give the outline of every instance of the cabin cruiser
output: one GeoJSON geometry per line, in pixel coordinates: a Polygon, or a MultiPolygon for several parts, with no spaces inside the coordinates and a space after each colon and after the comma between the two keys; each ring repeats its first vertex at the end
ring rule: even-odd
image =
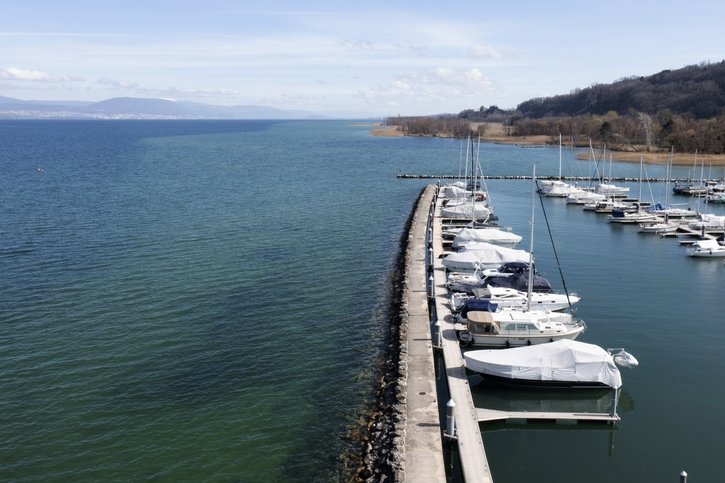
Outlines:
{"type": "Polygon", "coordinates": [[[694,257],[711,258],[718,258],[725,257],[725,245],[714,239],[703,239],[695,242],[688,246],[686,250],[688,256],[694,257]]]}
{"type": "Polygon", "coordinates": [[[468,312],[465,319],[466,323],[466,328],[457,332],[458,339],[463,347],[510,347],[542,344],[561,339],[575,339],[585,330],[586,324],[582,321],[575,321],[563,322],[555,319],[567,314],[537,311],[500,310],[495,312],[478,310],[468,312]]]}

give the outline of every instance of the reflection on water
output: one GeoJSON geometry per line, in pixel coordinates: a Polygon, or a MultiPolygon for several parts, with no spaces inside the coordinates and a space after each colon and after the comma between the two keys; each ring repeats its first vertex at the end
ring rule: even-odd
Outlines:
{"type": "MultiPolygon", "coordinates": [[[[613,391],[609,389],[554,389],[522,388],[487,382],[477,375],[471,375],[469,379],[471,386],[474,403],[477,407],[507,411],[574,412],[589,412],[610,413],[612,406],[613,391]]],[[[622,410],[631,411],[633,404],[632,398],[621,390],[618,412],[622,410]]]]}

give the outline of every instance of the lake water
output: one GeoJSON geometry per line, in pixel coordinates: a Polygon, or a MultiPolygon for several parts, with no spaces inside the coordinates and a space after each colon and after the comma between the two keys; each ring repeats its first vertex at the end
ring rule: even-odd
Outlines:
{"type": "MultiPolygon", "coordinates": [[[[397,180],[396,173],[457,174],[462,143],[453,139],[371,138],[368,126],[342,121],[290,122],[255,121],[1,121],[0,126],[0,382],[0,479],[5,481],[74,480],[330,481],[344,478],[339,456],[350,449],[347,433],[363,415],[374,389],[374,368],[382,353],[391,273],[406,220],[419,192],[431,180],[397,180]]],[[[725,399],[725,363],[720,355],[725,341],[725,267],[721,261],[690,260],[676,241],[638,234],[632,227],[611,226],[596,215],[553,199],[544,202],[568,287],[583,297],[577,313],[590,327],[580,339],[607,347],[624,346],[640,360],[639,368],[625,371],[619,423],[615,431],[592,428],[482,426],[495,481],[673,481],[684,468],[692,481],[718,481],[725,420],[718,411],[725,399]]],[[[559,149],[483,145],[481,164],[489,175],[529,175],[534,161],[539,174],[558,174],[559,149]]],[[[501,224],[529,238],[530,182],[493,180],[487,182],[501,224]]],[[[483,403],[508,407],[597,406],[604,402],[549,395],[513,394],[477,387],[475,397],[483,403]]],[[[538,212],[535,250],[538,266],[559,288],[551,246],[538,212]]],[[[564,174],[590,175],[589,162],[573,160],[565,152],[564,174]]],[[[613,163],[612,175],[638,177],[640,165],[613,163]]],[[[643,186],[643,199],[664,200],[663,185],[643,186]]],[[[648,165],[648,176],[664,176],[664,168],[648,165]]],[[[674,177],[686,177],[690,168],[675,168],[674,177]]]]}

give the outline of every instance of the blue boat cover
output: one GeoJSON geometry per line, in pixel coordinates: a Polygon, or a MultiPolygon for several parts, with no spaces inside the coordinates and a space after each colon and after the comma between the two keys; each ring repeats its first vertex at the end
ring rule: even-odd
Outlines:
{"type": "Polygon", "coordinates": [[[471,298],[466,301],[460,312],[461,317],[466,318],[469,311],[481,311],[496,312],[498,308],[498,304],[490,302],[491,301],[485,299],[481,299],[471,298]]]}

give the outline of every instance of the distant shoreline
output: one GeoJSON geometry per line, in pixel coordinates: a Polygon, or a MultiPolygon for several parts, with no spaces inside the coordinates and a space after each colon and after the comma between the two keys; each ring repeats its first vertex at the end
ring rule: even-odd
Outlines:
{"type": "MultiPolygon", "coordinates": [[[[502,144],[551,147],[551,137],[546,135],[528,136],[509,136],[505,134],[503,125],[496,123],[486,123],[486,132],[482,140],[484,142],[502,144]]],[[[649,152],[621,151],[609,151],[615,161],[638,163],[641,156],[644,163],[651,164],[667,164],[670,160],[670,151],[649,152]]],[[[704,161],[705,166],[725,166],[725,155],[703,154],[698,154],[696,158],[694,153],[674,153],[671,164],[679,166],[701,166],[704,161]]],[[[402,137],[406,135],[397,126],[387,126],[380,123],[373,123],[369,134],[378,137],[402,137]]],[[[578,159],[588,159],[587,156],[578,155],[578,159]]]]}

